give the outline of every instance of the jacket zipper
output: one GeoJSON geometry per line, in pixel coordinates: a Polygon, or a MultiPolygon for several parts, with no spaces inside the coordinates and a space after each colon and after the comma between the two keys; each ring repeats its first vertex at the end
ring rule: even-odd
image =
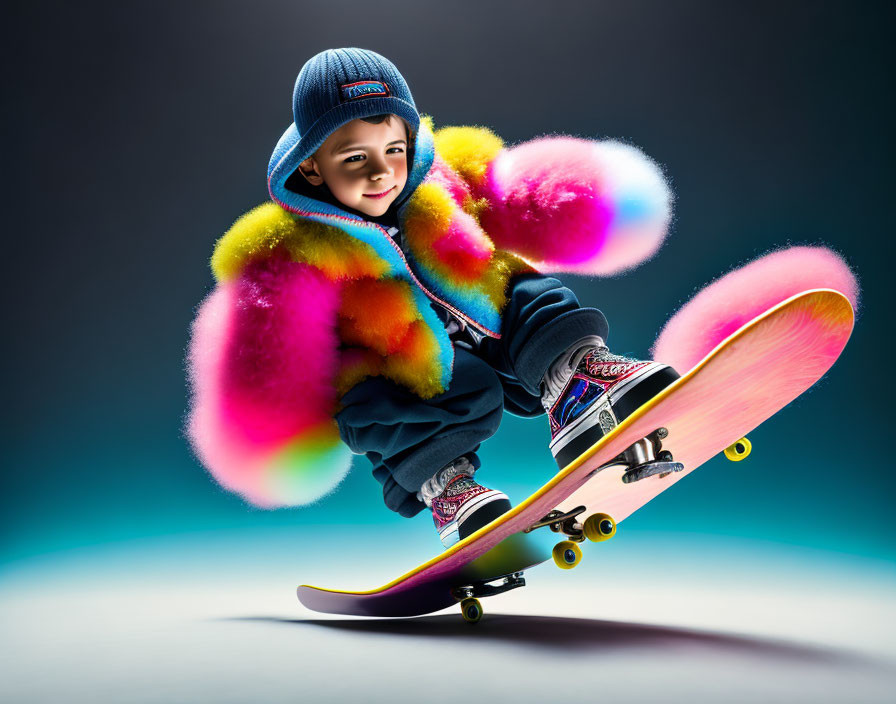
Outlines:
{"type": "Polygon", "coordinates": [[[381,227],[376,223],[369,223],[383,230],[390,243],[400,256],[407,270],[421,289],[431,298],[443,306],[453,314],[467,326],[472,328],[474,336],[478,333],[483,336],[492,336],[499,340],[502,335],[483,328],[449,304],[428,291],[428,289],[422,285],[415,275],[408,263],[401,248],[389,234],[388,231],[381,227]]]}

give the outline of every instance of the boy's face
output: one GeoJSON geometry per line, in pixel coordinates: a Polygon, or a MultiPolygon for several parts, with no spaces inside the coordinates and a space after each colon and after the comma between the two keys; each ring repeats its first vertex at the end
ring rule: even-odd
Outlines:
{"type": "Polygon", "coordinates": [[[347,123],[331,133],[315,154],[301,163],[299,167],[306,179],[315,186],[325,183],[335,197],[343,204],[371,216],[383,215],[405,186],[408,174],[407,155],[408,146],[405,124],[399,117],[393,115],[378,124],[371,124],[359,119],[347,123]]]}

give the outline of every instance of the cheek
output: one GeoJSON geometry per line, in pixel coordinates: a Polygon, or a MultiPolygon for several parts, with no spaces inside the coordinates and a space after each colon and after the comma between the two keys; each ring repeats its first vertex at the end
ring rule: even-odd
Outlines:
{"type": "Polygon", "coordinates": [[[363,180],[356,175],[349,172],[340,171],[332,175],[332,190],[336,191],[347,192],[357,189],[363,180]]]}

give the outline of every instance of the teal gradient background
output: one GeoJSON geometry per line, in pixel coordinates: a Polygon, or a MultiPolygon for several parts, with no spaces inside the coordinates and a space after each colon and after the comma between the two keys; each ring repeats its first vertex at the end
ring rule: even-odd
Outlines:
{"type": "MultiPolygon", "coordinates": [[[[511,143],[549,132],[630,140],[662,164],[676,192],[675,222],[667,243],[653,260],[619,278],[561,277],[585,305],[600,307],[610,320],[612,350],[644,356],[665,320],[701,286],[735,266],[786,244],[825,243],[843,254],[861,280],[862,303],[856,329],[841,359],[817,386],[751,434],[753,455],[738,465],[717,458],[626,521],[624,531],[635,537],[674,532],[684,541],[731,536],[892,561],[896,555],[892,517],[896,478],[892,456],[893,185],[893,11],[873,4],[659,2],[595,3],[549,8],[547,3],[405,4],[390,1],[375,3],[52,3],[13,9],[13,75],[4,110],[11,161],[7,218],[7,400],[5,404],[1,562],[10,563],[91,546],[186,534],[309,535],[347,525],[353,534],[343,549],[364,553],[378,536],[388,536],[390,553],[419,554],[422,533],[435,553],[440,546],[425,515],[406,520],[386,510],[364,457],[334,494],[308,508],[271,511],[256,510],[218,487],[195,460],[181,434],[186,402],[183,356],[194,309],[213,286],[208,261],[214,241],[243,212],[266,199],[264,171],[272,147],[290,120],[291,87],[302,62],[325,47],[362,46],[389,56],[407,78],[421,112],[433,115],[436,124],[486,124],[511,143]]],[[[500,431],[481,448],[482,479],[520,501],[553,473],[547,420],[506,417],[500,431]]]]}

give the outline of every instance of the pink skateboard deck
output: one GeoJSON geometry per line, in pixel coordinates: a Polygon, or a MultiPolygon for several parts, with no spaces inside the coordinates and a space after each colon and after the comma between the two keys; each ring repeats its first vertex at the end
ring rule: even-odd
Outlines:
{"type": "Polygon", "coordinates": [[[758,316],[724,340],[696,366],[631,415],[519,505],[464,540],[384,586],[367,591],[337,591],[302,585],[297,590],[299,601],[309,609],[330,613],[375,616],[412,616],[436,611],[465,599],[464,616],[477,621],[482,612],[477,600],[469,615],[466,606],[471,596],[486,596],[524,583],[519,573],[552,557],[551,550],[535,536],[550,537],[547,527],[523,532],[554,510],[565,511],[583,507],[582,516],[607,513],[617,524],[721,451],[736,445],[744,436],[812,386],[836,361],[851,334],[854,316],[850,302],[839,291],[817,289],[797,294],[758,316]],[[622,452],[660,428],[667,429],[662,444],[684,468],[680,471],[657,474],[626,484],[622,479],[628,467],[613,463],[622,452]],[[505,584],[496,588],[486,584],[506,577],[505,584]]]}

